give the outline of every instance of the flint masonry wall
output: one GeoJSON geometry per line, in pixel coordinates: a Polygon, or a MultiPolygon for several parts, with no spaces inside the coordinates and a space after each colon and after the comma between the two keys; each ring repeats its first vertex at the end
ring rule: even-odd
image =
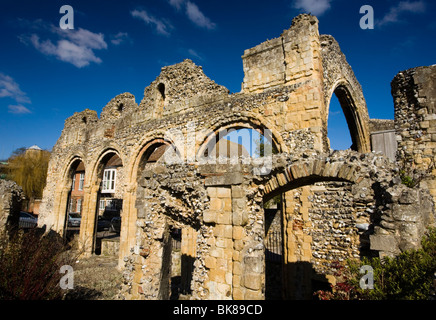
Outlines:
{"type": "Polygon", "coordinates": [[[9,230],[9,228],[18,228],[19,213],[21,209],[21,202],[24,196],[23,193],[22,188],[12,181],[8,181],[0,179],[0,232],[4,232],[9,230]]]}
{"type": "Polygon", "coordinates": [[[425,171],[429,172],[429,177],[421,183],[428,188],[434,199],[436,199],[436,169],[435,165],[436,149],[436,65],[426,67],[420,67],[411,69],[398,73],[391,83],[395,109],[395,128],[398,144],[397,160],[403,165],[410,169],[407,173],[413,176],[412,170],[425,171]]]}

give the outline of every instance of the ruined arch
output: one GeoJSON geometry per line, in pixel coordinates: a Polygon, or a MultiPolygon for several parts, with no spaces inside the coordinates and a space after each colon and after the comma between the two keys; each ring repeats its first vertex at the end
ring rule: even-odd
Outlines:
{"type": "MultiPolygon", "coordinates": [[[[356,229],[357,223],[368,223],[369,229],[373,228],[372,223],[375,216],[353,205],[356,198],[362,207],[368,208],[374,202],[376,180],[358,158],[357,153],[351,152],[340,155],[320,156],[288,163],[274,172],[262,183],[259,189],[265,202],[276,195],[281,195],[281,203],[279,209],[281,228],[280,236],[282,248],[282,278],[280,284],[285,299],[310,299],[314,291],[329,286],[328,282],[331,276],[329,267],[331,262],[340,261],[346,257],[352,258],[369,252],[369,232],[356,229]],[[346,247],[342,248],[342,242],[335,238],[336,233],[340,229],[348,235],[346,247]],[[326,250],[330,258],[322,256],[326,250]]],[[[269,287],[271,279],[267,267],[272,265],[265,255],[265,281],[266,293],[275,291],[269,287]]],[[[268,236],[265,231],[265,242],[268,236]]]]}
{"type": "MultiPolygon", "coordinates": [[[[128,255],[131,249],[135,244],[136,222],[138,217],[138,213],[141,214],[140,209],[138,212],[137,196],[139,181],[143,168],[149,157],[154,146],[161,145],[174,146],[174,143],[166,138],[164,130],[157,130],[146,136],[133,148],[130,154],[129,161],[126,166],[126,187],[123,202],[123,222],[121,227],[120,238],[119,266],[122,266],[124,262],[123,260],[126,255],[128,255]]],[[[176,146],[175,148],[178,155],[180,154],[176,146]]]]}
{"type": "Polygon", "coordinates": [[[66,236],[67,220],[67,212],[70,199],[71,189],[72,187],[73,175],[77,167],[78,167],[82,162],[86,172],[86,165],[83,159],[83,155],[75,154],[71,156],[70,155],[69,160],[62,170],[61,179],[60,179],[55,197],[54,206],[55,216],[57,217],[54,223],[54,229],[61,233],[64,237],[66,236]]]}
{"type": "Polygon", "coordinates": [[[369,118],[366,107],[363,108],[358,106],[350,84],[347,80],[342,79],[337,81],[329,93],[327,103],[327,122],[328,122],[330,107],[330,102],[333,95],[336,95],[347,123],[352,143],[351,150],[362,152],[370,152],[368,141],[370,141],[368,125],[365,119],[369,118]]]}
{"type": "MultiPolygon", "coordinates": [[[[353,144],[353,150],[365,153],[371,152],[369,124],[369,116],[362,88],[355,75],[345,56],[336,40],[331,35],[320,35],[321,50],[323,71],[323,83],[325,107],[324,130],[327,132],[327,123],[329,112],[330,101],[333,94],[336,94],[346,118],[353,144]]],[[[326,151],[328,151],[327,133],[325,135],[324,143],[326,151]]]]}
{"type": "Polygon", "coordinates": [[[98,155],[93,163],[92,168],[90,179],[90,182],[95,185],[95,184],[99,184],[99,178],[98,176],[101,170],[101,166],[102,162],[104,162],[105,158],[109,156],[111,154],[115,154],[120,158],[124,165],[125,161],[125,158],[122,153],[119,152],[117,147],[115,146],[110,146],[104,148],[96,154],[98,154],[98,155]]]}
{"type": "Polygon", "coordinates": [[[217,142],[221,132],[226,130],[241,129],[243,128],[256,130],[258,132],[262,135],[264,135],[264,130],[270,130],[271,134],[271,142],[274,148],[279,152],[286,152],[287,148],[282,138],[270,123],[263,119],[259,116],[257,117],[246,114],[241,115],[243,116],[225,117],[226,118],[221,117],[211,125],[209,125],[207,130],[201,133],[201,137],[196,140],[201,142],[196,153],[196,159],[203,157],[205,150],[217,142]]]}
{"type": "MultiPolygon", "coordinates": [[[[91,167],[86,180],[86,188],[79,239],[79,245],[85,256],[95,253],[100,242],[97,243],[98,221],[99,212],[101,205],[100,199],[104,169],[107,162],[114,159],[114,156],[118,157],[122,167],[124,166],[125,158],[118,150],[119,149],[112,142],[111,145],[103,147],[97,154],[94,161],[87,166],[91,167]]],[[[124,196],[124,188],[125,184],[124,179],[124,171],[121,174],[117,173],[112,175],[112,179],[116,182],[117,187],[116,196],[114,193],[114,199],[110,202],[114,204],[114,208],[122,208],[122,204],[124,196]]],[[[88,158],[88,163],[91,162],[88,158]]]]}

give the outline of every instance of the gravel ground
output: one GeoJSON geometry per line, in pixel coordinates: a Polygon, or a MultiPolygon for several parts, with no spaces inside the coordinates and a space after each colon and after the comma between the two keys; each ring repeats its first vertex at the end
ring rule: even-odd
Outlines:
{"type": "Polygon", "coordinates": [[[65,296],[65,300],[116,300],[122,281],[122,276],[121,272],[117,270],[117,257],[98,256],[94,255],[89,258],[78,260],[74,266],[72,266],[74,271],[74,288],[68,291],[65,296]]]}

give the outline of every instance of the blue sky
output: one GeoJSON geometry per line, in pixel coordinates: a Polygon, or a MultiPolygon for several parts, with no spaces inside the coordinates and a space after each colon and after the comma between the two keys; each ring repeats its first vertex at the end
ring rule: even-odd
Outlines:
{"type": "MultiPolygon", "coordinates": [[[[53,1],[1,0],[0,5],[0,159],[9,157],[13,149],[35,145],[51,150],[60,135],[66,118],[88,107],[99,112],[115,96],[124,92],[131,92],[139,103],[142,98],[144,89],[159,75],[161,67],[190,58],[203,69],[210,78],[234,92],[239,92],[243,81],[242,56],[244,51],[266,40],[279,36],[283,30],[289,28],[293,17],[304,12],[315,14],[320,21],[320,34],[332,34],[338,41],[363,88],[371,118],[393,119],[393,104],[390,92],[390,82],[399,71],[418,66],[435,64],[436,40],[436,21],[433,17],[436,7],[433,0],[380,1],[358,0],[304,0],[238,1],[218,0],[78,1],[67,0],[53,1]],[[364,30],[359,27],[361,16],[359,10],[362,5],[372,5],[375,16],[374,30],[364,30]],[[74,30],[61,30],[58,23],[64,14],[59,13],[60,7],[67,4],[74,8],[74,30]]],[[[331,103],[329,134],[333,147],[341,149],[348,147],[350,138],[338,103],[331,103]]]]}

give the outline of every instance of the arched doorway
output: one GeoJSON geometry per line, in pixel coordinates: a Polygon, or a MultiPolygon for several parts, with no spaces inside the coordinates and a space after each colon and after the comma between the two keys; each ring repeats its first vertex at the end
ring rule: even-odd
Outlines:
{"type": "Polygon", "coordinates": [[[66,205],[66,210],[64,224],[64,229],[63,236],[69,241],[73,240],[80,232],[82,217],[82,213],[84,201],[85,166],[81,159],[77,158],[71,164],[67,174],[67,183],[70,187],[68,193],[66,205]]]}
{"type": "Polygon", "coordinates": [[[95,210],[94,241],[93,253],[97,255],[103,254],[117,256],[119,252],[120,236],[122,221],[124,186],[124,170],[122,160],[116,152],[110,151],[105,154],[100,161],[97,174],[99,185],[95,210]]]}
{"type": "Polygon", "coordinates": [[[372,183],[361,178],[352,165],[346,163],[343,158],[338,157],[331,165],[331,158],[323,163],[319,160],[291,164],[282,173],[277,173],[264,186],[264,206],[266,231],[265,236],[266,257],[265,299],[313,299],[313,293],[318,290],[328,290],[334,278],[334,269],[336,264],[343,264],[349,259],[358,259],[362,256],[370,255],[369,240],[374,219],[373,211],[367,209],[373,207],[374,193],[372,183]],[[282,230],[282,238],[278,240],[277,246],[282,248],[281,256],[282,268],[280,276],[278,269],[268,268],[268,253],[280,253],[279,248],[274,252],[274,247],[268,241],[268,235],[273,219],[268,219],[269,210],[265,208],[265,203],[280,195],[281,218],[276,219],[282,230]],[[365,190],[365,195],[360,192],[356,197],[355,190],[365,190]],[[325,167],[336,168],[323,171],[325,167]],[[268,274],[274,269],[277,274],[268,274]]]}

